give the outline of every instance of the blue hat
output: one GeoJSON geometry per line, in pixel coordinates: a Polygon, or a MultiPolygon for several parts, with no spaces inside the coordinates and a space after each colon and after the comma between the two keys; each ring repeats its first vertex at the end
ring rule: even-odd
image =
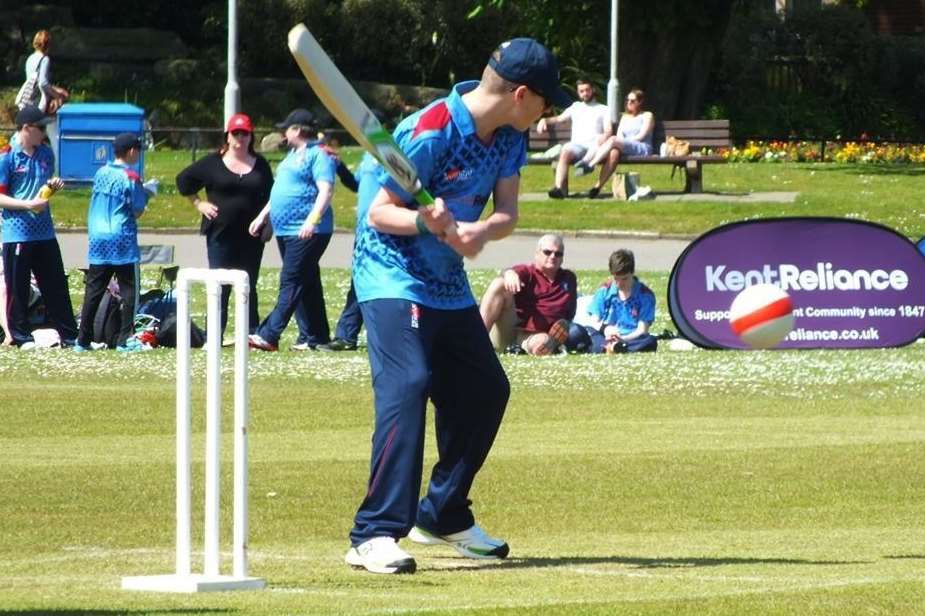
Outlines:
{"type": "Polygon", "coordinates": [[[501,77],[511,82],[527,86],[542,96],[549,102],[559,107],[568,107],[573,101],[565,91],[561,89],[558,64],[554,55],[543,45],[531,38],[515,38],[500,45],[490,58],[488,64],[501,77]]]}
{"type": "Polygon", "coordinates": [[[54,118],[45,114],[34,105],[27,105],[17,111],[15,118],[15,122],[17,126],[29,125],[38,126],[45,126],[54,120],[54,118]]]}
{"type": "Polygon", "coordinates": [[[137,134],[128,132],[117,134],[113,141],[113,151],[120,153],[126,152],[132,148],[141,148],[141,140],[137,134]]]}

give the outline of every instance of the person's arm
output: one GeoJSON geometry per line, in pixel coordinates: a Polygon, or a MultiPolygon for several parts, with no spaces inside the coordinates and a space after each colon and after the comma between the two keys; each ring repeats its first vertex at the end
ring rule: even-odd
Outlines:
{"type": "Polygon", "coordinates": [[[652,324],[655,319],[655,297],[649,289],[641,285],[640,308],[637,325],[634,331],[619,337],[625,341],[630,341],[648,334],[652,324]]]}
{"type": "Polygon", "coordinates": [[[514,266],[514,267],[507,269],[502,272],[502,278],[504,282],[504,288],[513,295],[515,295],[523,289],[524,283],[521,275],[524,271],[523,266],[514,266]]]}
{"type": "Polygon", "coordinates": [[[537,124],[537,131],[541,133],[545,133],[548,127],[563,122],[571,117],[571,107],[569,107],[559,115],[540,119],[537,124]]]}
{"type": "Polygon", "coordinates": [[[324,215],[329,205],[333,192],[333,183],[328,181],[318,180],[316,184],[318,191],[313,207],[300,229],[298,235],[299,239],[308,239],[313,236],[316,227],[320,222],[324,215]]]}
{"type": "Polygon", "coordinates": [[[150,195],[144,188],[140,177],[133,171],[127,175],[132,182],[131,199],[131,206],[132,212],[135,218],[139,218],[144,214],[150,195]]]}
{"type": "Polygon", "coordinates": [[[650,112],[643,112],[643,126],[639,133],[631,139],[633,141],[644,142],[652,131],[654,127],[654,115],[650,112]]]}
{"type": "Polygon", "coordinates": [[[268,222],[271,205],[268,201],[255,218],[250,222],[248,229],[249,234],[254,237],[259,237],[263,228],[268,222]]]}
{"type": "Polygon", "coordinates": [[[637,325],[636,329],[627,334],[621,335],[618,333],[614,336],[615,338],[626,342],[631,341],[648,334],[651,324],[646,321],[640,320],[637,325]]]}
{"type": "Polygon", "coordinates": [[[186,197],[189,201],[206,219],[211,220],[218,216],[218,206],[200,197],[198,192],[207,187],[214,172],[214,167],[216,160],[221,163],[220,158],[216,155],[209,155],[193,163],[180,171],[176,178],[176,183],[178,191],[181,195],[186,197]]]}
{"type": "Polygon", "coordinates": [[[415,210],[406,206],[399,195],[386,187],[382,187],[374,198],[369,208],[367,219],[370,225],[378,231],[395,235],[409,235],[430,234],[442,236],[445,232],[446,227],[455,222],[453,217],[442,198],[436,198],[434,206],[415,210]]]}
{"type": "MultiPolygon", "coordinates": [[[[9,188],[12,176],[12,157],[9,152],[9,147],[8,145],[5,152],[0,153],[0,208],[20,211],[25,210],[36,214],[41,212],[47,208],[48,200],[35,197],[31,199],[19,199],[8,195],[9,188]]],[[[63,181],[57,179],[51,183],[57,188],[63,187],[63,181]]]]}
{"type": "Polygon", "coordinates": [[[344,187],[354,193],[358,193],[358,182],[355,176],[341,159],[337,156],[336,161],[336,171],[337,175],[344,187]]]}
{"type": "Polygon", "coordinates": [[[472,258],[478,255],[488,241],[500,240],[512,233],[518,220],[518,208],[519,174],[497,180],[493,192],[494,208],[492,214],[483,220],[472,222],[457,222],[457,233],[447,233],[445,240],[456,252],[466,257],[472,258]]]}

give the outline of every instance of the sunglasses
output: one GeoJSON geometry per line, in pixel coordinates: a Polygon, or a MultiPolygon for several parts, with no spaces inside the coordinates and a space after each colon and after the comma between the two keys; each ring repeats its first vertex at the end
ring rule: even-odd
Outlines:
{"type": "Polygon", "coordinates": [[[251,132],[244,130],[232,130],[231,133],[234,137],[239,138],[245,137],[246,136],[250,136],[251,132]]]}
{"type": "Polygon", "coordinates": [[[564,251],[558,250],[560,251],[556,251],[549,249],[542,249],[541,251],[545,256],[549,256],[553,255],[558,258],[562,258],[564,255],[564,251]]]}

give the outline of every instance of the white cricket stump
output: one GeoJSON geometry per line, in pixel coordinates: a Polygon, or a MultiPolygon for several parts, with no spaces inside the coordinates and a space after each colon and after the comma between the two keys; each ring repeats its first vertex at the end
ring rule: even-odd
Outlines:
{"type": "Polygon", "coordinates": [[[122,589],[129,590],[184,593],[260,589],[266,586],[266,580],[247,576],[248,499],[247,494],[247,471],[248,375],[249,279],[247,273],[239,270],[186,268],[179,271],[176,282],[177,320],[176,348],[177,360],[177,433],[176,456],[177,466],[176,519],[176,573],[163,575],[122,577],[122,589]],[[189,294],[191,283],[204,283],[207,291],[207,341],[205,478],[204,569],[202,574],[192,572],[191,543],[191,439],[190,309],[189,294]],[[220,304],[222,284],[232,284],[235,301],[233,519],[232,574],[220,574],[219,524],[220,504],[220,470],[221,352],[222,346],[220,304]]]}

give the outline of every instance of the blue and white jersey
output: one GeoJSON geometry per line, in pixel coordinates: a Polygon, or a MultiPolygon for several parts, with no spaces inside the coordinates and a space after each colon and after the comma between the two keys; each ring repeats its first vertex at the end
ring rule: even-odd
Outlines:
{"type": "Polygon", "coordinates": [[[655,318],[655,309],[656,301],[654,293],[637,279],[634,279],[634,283],[629,297],[624,301],[619,298],[618,285],[612,280],[600,287],[594,294],[588,307],[588,313],[608,325],[615,325],[621,335],[628,334],[636,330],[639,322],[643,321],[651,325],[655,318]]]}
{"type": "MultiPolygon", "coordinates": [[[[461,96],[475,88],[479,82],[471,81],[458,84],[446,98],[438,100],[402,121],[394,133],[395,140],[416,166],[421,182],[432,196],[443,198],[457,221],[472,222],[479,220],[498,180],[518,175],[526,160],[526,140],[524,134],[511,127],[504,127],[496,131],[490,142],[484,143],[477,136],[475,123],[461,96]]],[[[359,302],[377,299],[403,299],[437,309],[461,309],[475,304],[460,254],[430,234],[405,236],[377,232],[364,221],[358,230],[354,262],[354,282],[359,302]]],[[[412,197],[380,168],[378,175],[379,183],[398,195],[409,208],[417,207],[412,197]]]]}
{"type": "MultiPolygon", "coordinates": [[[[54,154],[50,147],[44,144],[38,146],[30,157],[17,142],[0,150],[0,192],[16,199],[29,200],[35,198],[42,186],[54,175],[54,154]]],[[[2,237],[3,243],[15,243],[53,239],[55,235],[54,226],[50,206],[38,215],[27,210],[2,209],[3,226],[2,237]]]]}
{"type": "Polygon", "coordinates": [[[95,173],[88,213],[88,262],[92,265],[102,265],[106,264],[119,265],[139,262],[140,258],[137,237],[137,226],[136,219],[145,209],[149,196],[142,186],[140,177],[135,171],[121,163],[109,162],[95,173]]]}
{"type": "MultiPolygon", "coordinates": [[[[316,182],[323,181],[333,184],[335,180],[335,164],[332,158],[319,147],[309,145],[291,151],[278,166],[270,197],[270,218],[275,234],[280,237],[297,236],[301,227],[312,210],[319,191],[316,182]]],[[[329,205],[314,232],[321,234],[332,234],[334,225],[333,208],[329,205]]]]}

